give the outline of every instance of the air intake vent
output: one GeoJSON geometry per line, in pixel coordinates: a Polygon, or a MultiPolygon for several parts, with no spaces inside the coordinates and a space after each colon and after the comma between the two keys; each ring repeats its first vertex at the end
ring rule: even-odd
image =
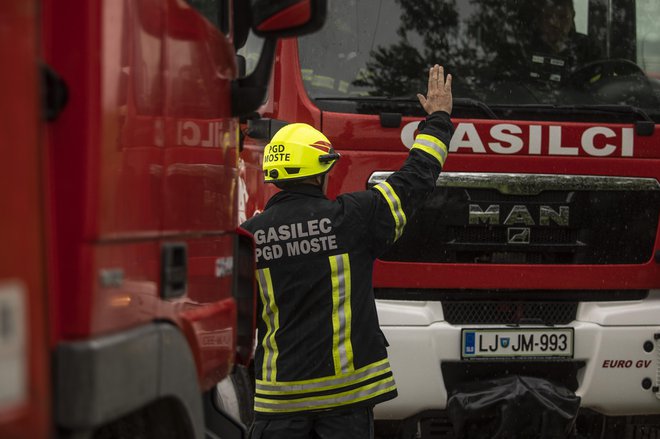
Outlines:
{"type": "Polygon", "coordinates": [[[468,302],[442,302],[445,320],[452,324],[535,324],[556,325],[567,324],[576,319],[577,302],[522,302],[518,301],[468,302]]]}

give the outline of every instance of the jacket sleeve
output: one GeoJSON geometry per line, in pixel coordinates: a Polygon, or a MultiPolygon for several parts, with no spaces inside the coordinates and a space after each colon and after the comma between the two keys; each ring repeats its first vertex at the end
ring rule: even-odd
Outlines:
{"type": "Polygon", "coordinates": [[[368,232],[374,257],[378,257],[402,235],[407,223],[415,212],[435,188],[437,179],[444,165],[448,152],[449,143],[453,132],[453,128],[449,115],[444,112],[435,112],[427,117],[420,125],[414,143],[404,164],[400,169],[389,176],[386,181],[380,183],[372,188],[373,209],[368,220],[368,232]]]}

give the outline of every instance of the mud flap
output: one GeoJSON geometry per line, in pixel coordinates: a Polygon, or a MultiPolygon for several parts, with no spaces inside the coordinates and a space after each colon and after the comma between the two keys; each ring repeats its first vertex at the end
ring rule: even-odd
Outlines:
{"type": "Polygon", "coordinates": [[[565,438],[572,432],[581,399],[571,391],[544,379],[514,375],[497,379],[464,383],[457,386],[448,399],[447,411],[457,439],[466,439],[543,438],[565,438]]]}

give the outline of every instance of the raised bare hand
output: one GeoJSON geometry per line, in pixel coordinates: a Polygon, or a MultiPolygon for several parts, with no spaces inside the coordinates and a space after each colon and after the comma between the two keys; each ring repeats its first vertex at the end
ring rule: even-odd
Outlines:
{"type": "Polygon", "coordinates": [[[451,115],[453,103],[451,87],[452,81],[452,77],[449,73],[445,80],[444,70],[442,66],[435,64],[429,71],[428,87],[427,96],[418,93],[417,96],[425,111],[429,114],[438,111],[444,111],[451,115]]]}

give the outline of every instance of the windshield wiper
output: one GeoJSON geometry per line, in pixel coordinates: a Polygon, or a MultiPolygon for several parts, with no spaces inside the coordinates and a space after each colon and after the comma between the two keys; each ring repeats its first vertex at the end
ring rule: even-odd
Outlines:
{"type": "Polygon", "coordinates": [[[318,102],[321,109],[344,112],[344,111],[371,114],[385,114],[392,115],[399,114],[399,119],[404,112],[407,115],[422,115],[424,111],[418,100],[407,97],[365,96],[320,96],[313,99],[318,102]],[[338,108],[332,103],[337,103],[338,108]]]}
{"type": "MultiPolygon", "coordinates": [[[[376,96],[345,96],[337,97],[323,96],[314,98],[316,101],[351,101],[360,103],[365,102],[369,103],[374,102],[398,103],[411,104],[419,104],[417,97],[402,96],[398,97],[376,96]]],[[[491,119],[499,119],[499,118],[488,105],[481,101],[468,98],[454,98],[453,103],[454,107],[467,108],[476,108],[480,110],[491,119]]]]}
{"type": "Polygon", "coordinates": [[[469,98],[455,98],[453,101],[453,105],[457,107],[466,107],[477,108],[481,110],[492,119],[500,119],[492,110],[488,105],[481,101],[469,98]]]}
{"type": "Polygon", "coordinates": [[[600,104],[598,105],[588,105],[566,106],[569,107],[574,107],[581,110],[594,110],[606,112],[610,112],[620,114],[634,114],[640,116],[643,120],[634,121],[636,134],[642,136],[652,136],[655,129],[655,122],[648,114],[648,113],[641,108],[629,105],[606,105],[600,104]]]}
{"type": "Polygon", "coordinates": [[[610,112],[622,114],[635,114],[641,117],[645,121],[653,123],[653,121],[648,114],[648,113],[641,108],[635,106],[625,105],[615,105],[597,104],[591,105],[586,104],[582,105],[565,105],[556,107],[562,109],[593,110],[606,112],[610,112]]]}
{"type": "Polygon", "coordinates": [[[521,105],[498,105],[497,108],[514,108],[518,110],[522,109],[555,111],[564,112],[586,112],[591,113],[596,112],[609,113],[623,115],[634,115],[642,119],[634,121],[636,134],[642,136],[651,136],[655,128],[655,122],[644,109],[635,106],[627,105],[601,104],[573,104],[567,105],[545,104],[523,104],[521,105]]]}
{"type": "Polygon", "coordinates": [[[409,97],[398,97],[376,96],[322,96],[318,97],[315,97],[314,100],[325,101],[343,101],[366,102],[394,102],[413,103],[418,102],[417,98],[413,99],[409,97]]]}

